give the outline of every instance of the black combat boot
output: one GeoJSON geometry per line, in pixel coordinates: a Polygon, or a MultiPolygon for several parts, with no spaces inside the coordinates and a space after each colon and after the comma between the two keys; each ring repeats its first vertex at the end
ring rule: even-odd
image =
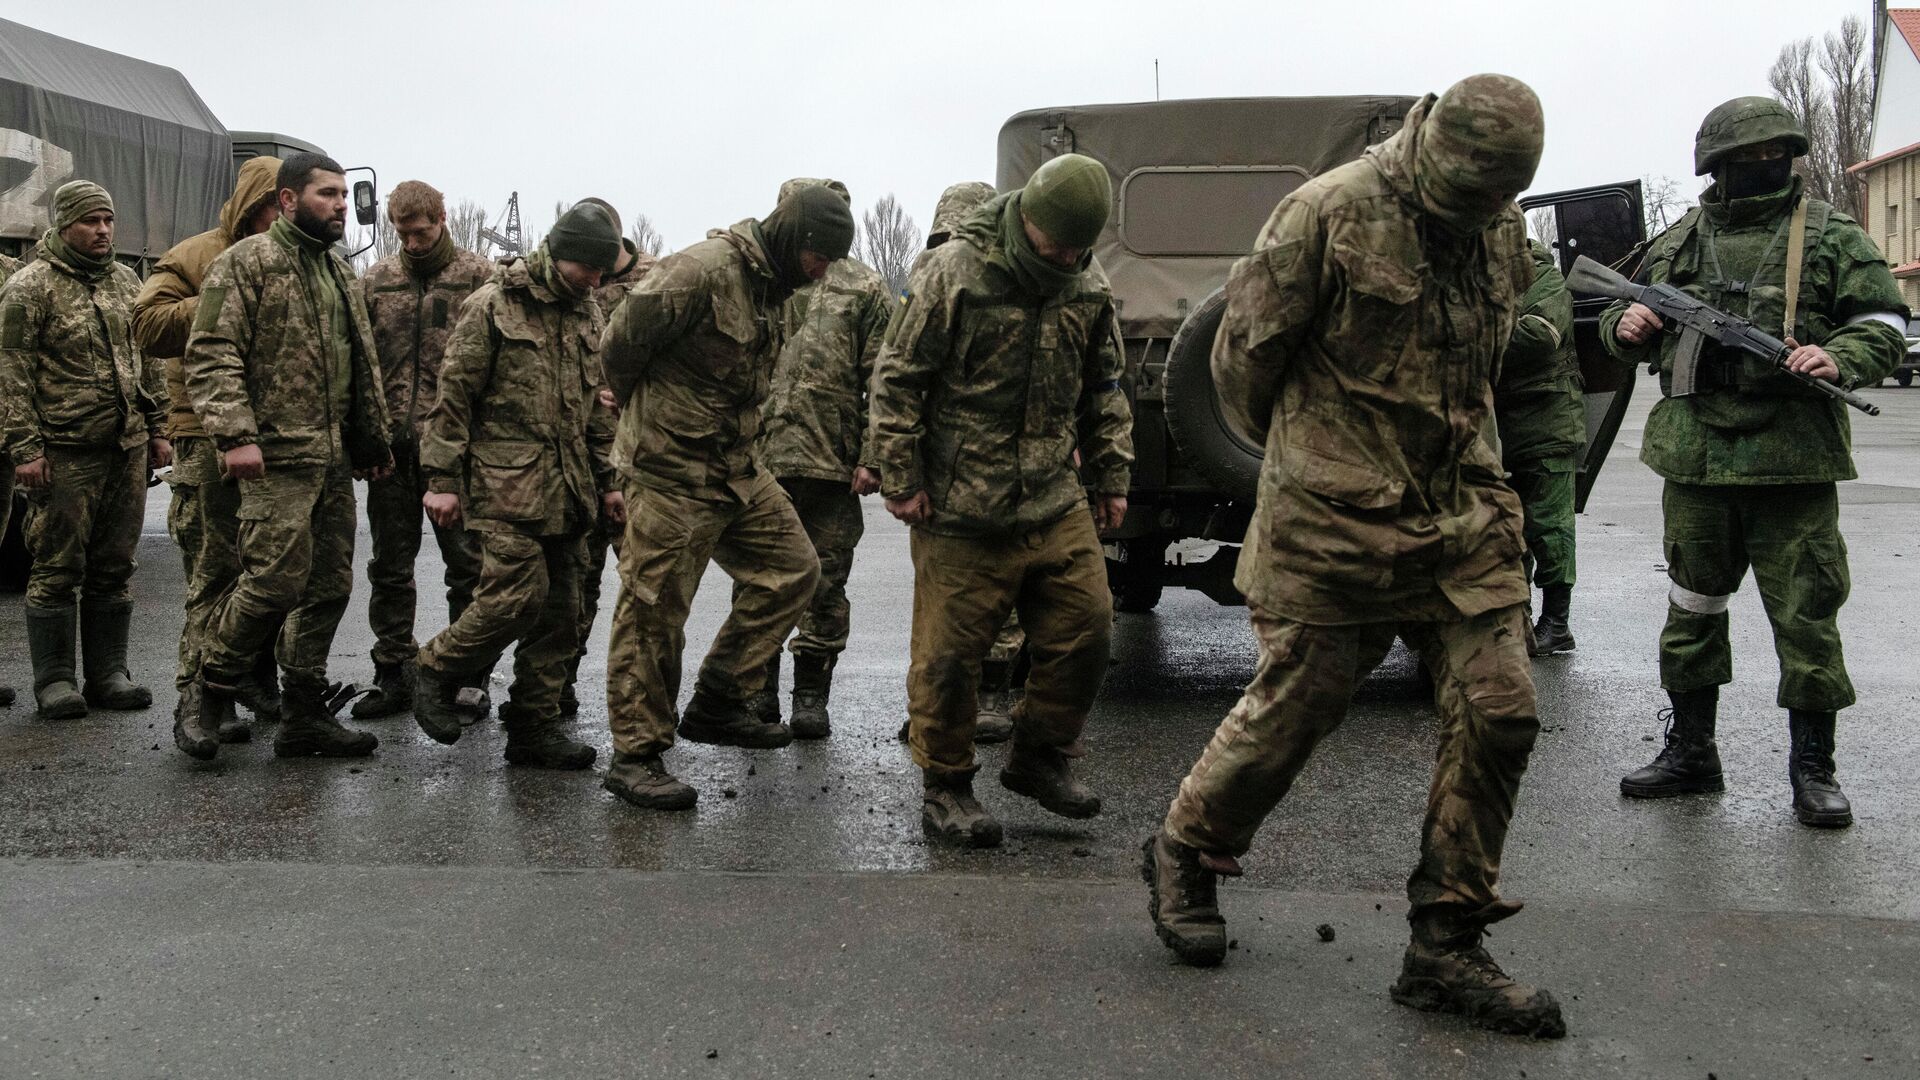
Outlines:
{"type": "Polygon", "coordinates": [[[455,697],[460,691],[458,680],[446,678],[424,666],[416,664],[414,673],[416,682],[413,694],[413,712],[416,723],[434,741],[448,745],[456,744],[464,728],[465,720],[455,697]]]}
{"type": "Polygon", "coordinates": [[[746,702],[746,708],[764,724],[779,724],[782,719],[779,704],[779,677],[781,666],[780,653],[776,652],[765,668],[765,680],[761,689],[750,695],[746,702]]]}
{"type": "Polygon", "coordinates": [[[138,711],[152,706],[152,696],[149,689],[131,681],[127,656],[132,610],[131,602],[104,602],[88,601],[81,608],[82,652],[86,675],[83,694],[89,706],[119,711],[138,711]]]}
{"type": "Polygon", "coordinates": [[[977,768],[960,773],[941,773],[923,769],[923,796],[922,827],[929,836],[976,848],[998,847],[1003,837],[1002,825],[984,809],[973,794],[972,783],[977,768]]]}
{"type": "Polygon", "coordinates": [[[793,660],[794,674],[791,727],[795,738],[808,740],[826,738],[831,734],[831,722],[828,707],[834,658],[812,653],[796,653],[793,660]]]}
{"type": "Polygon", "coordinates": [[[1532,629],[1533,651],[1531,655],[1544,656],[1573,651],[1577,646],[1568,624],[1572,589],[1572,585],[1551,585],[1543,587],[1543,607],[1541,617],[1532,629]]]}
{"type": "Polygon", "coordinates": [[[682,810],[694,808],[698,797],[697,791],[672,775],[665,767],[660,754],[643,755],[615,752],[602,787],[624,801],[643,808],[665,810],[682,810]]]}
{"type": "Polygon", "coordinates": [[[561,770],[579,770],[591,767],[597,756],[596,748],[568,739],[562,732],[559,717],[545,718],[510,701],[499,709],[507,735],[507,743],[504,752],[505,759],[510,765],[561,770]]]}
{"type": "Polygon", "coordinates": [[[1496,1032],[1544,1039],[1565,1037],[1566,1027],[1559,1005],[1551,992],[1516,982],[1501,969],[1481,943],[1486,926],[1518,912],[1521,904],[1501,901],[1470,913],[1455,905],[1440,905],[1412,916],[1412,935],[1403,959],[1403,971],[1389,992],[1395,1002],[1425,1011],[1442,1011],[1461,1015],[1475,1025],[1496,1032]]]}
{"type": "Polygon", "coordinates": [[[77,644],[75,636],[76,609],[72,606],[48,609],[29,606],[25,608],[27,636],[34,675],[33,687],[40,719],[51,720],[77,719],[87,716],[88,703],[76,684],[75,663],[77,644]]]}
{"type": "Polygon", "coordinates": [[[1789,775],[1794,795],[1793,806],[1797,819],[1804,825],[1823,828],[1842,828],[1851,825],[1853,820],[1849,801],[1835,779],[1834,761],[1836,713],[1793,709],[1789,711],[1790,739],[1789,775]]]}
{"type": "Polygon", "coordinates": [[[289,680],[284,686],[282,725],[273,745],[277,757],[361,757],[371,755],[379,744],[374,734],[344,727],[335,718],[329,698],[329,687],[309,686],[289,680]]]}
{"type": "Polygon", "coordinates": [[[1000,784],[1008,790],[1033,799],[1050,812],[1070,818],[1081,819],[1095,817],[1102,807],[1100,798],[1075,779],[1071,770],[1071,760],[1061,747],[1036,746],[1016,735],[1012,743],[1006,765],[999,774],[1000,784]]]}
{"type": "Polygon", "coordinates": [[[374,686],[371,692],[354,703],[351,709],[352,717],[360,720],[386,718],[410,711],[413,707],[416,663],[411,659],[394,663],[376,662],[374,686]]]}
{"type": "Polygon", "coordinates": [[[1012,666],[1011,662],[990,660],[983,663],[979,685],[974,742],[978,744],[993,744],[1007,741],[1013,734],[1012,712],[1014,695],[1011,684],[1012,666]]]}
{"type": "Polygon", "coordinates": [[[1230,856],[1210,855],[1172,839],[1161,829],[1143,843],[1141,874],[1150,889],[1150,913],[1157,935],[1183,964],[1199,967],[1219,966],[1227,951],[1227,937],[1217,898],[1217,881],[1219,876],[1240,876],[1241,868],[1230,856]]]}
{"type": "Polygon", "coordinates": [[[783,723],[765,723],[749,709],[746,702],[725,697],[698,686],[678,725],[678,736],[692,742],[760,749],[771,749],[787,746],[793,740],[793,731],[783,723]]]}
{"type": "Polygon", "coordinates": [[[1724,791],[1724,779],[1714,737],[1718,687],[1688,691],[1669,691],[1672,708],[1661,712],[1661,717],[1666,723],[1665,746],[1651,763],[1623,777],[1619,785],[1623,795],[1638,798],[1658,798],[1697,793],[1724,791]]]}
{"type": "Polygon", "coordinates": [[[230,723],[237,723],[233,713],[233,700],[230,695],[216,691],[209,694],[204,677],[195,677],[181,692],[175,709],[173,735],[177,747],[192,758],[205,761],[215,759],[222,742],[230,741],[222,738],[222,730],[230,723]]]}

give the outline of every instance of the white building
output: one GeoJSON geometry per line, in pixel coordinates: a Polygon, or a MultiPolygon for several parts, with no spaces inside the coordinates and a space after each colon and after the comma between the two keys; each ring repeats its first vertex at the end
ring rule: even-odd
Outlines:
{"type": "Polygon", "coordinates": [[[1869,157],[1848,170],[1865,187],[1860,224],[1879,244],[1899,283],[1907,305],[1920,312],[1920,9],[1889,10],[1884,14],[1869,157]]]}

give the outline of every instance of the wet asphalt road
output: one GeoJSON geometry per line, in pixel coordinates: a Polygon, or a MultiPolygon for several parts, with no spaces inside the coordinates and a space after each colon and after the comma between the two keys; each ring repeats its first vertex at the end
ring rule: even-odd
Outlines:
{"type": "MultiPolygon", "coordinates": [[[[1393,1007],[1385,997],[1405,934],[1399,893],[1414,856],[1433,746],[1432,720],[1401,650],[1375,675],[1222,894],[1238,949],[1217,973],[1171,968],[1148,927],[1136,851],[1254,664],[1244,612],[1174,591],[1152,615],[1122,617],[1083,772],[1107,803],[1092,822],[1057,820],[990,782],[1005,749],[984,750],[981,795],[1008,825],[1007,846],[985,854],[930,848],[918,830],[917,776],[893,735],[903,710],[910,584],[905,534],[872,499],[851,590],[856,632],[836,678],[834,738],[770,753],[685,745],[669,761],[703,796],[694,814],[641,813],[601,792],[597,775],[506,770],[496,727],[475,728],[453,749],[432,744],[406,719],[373,722],[381,752],[367,762],[278,762],[263,741],[200,765],[174,751],[168,731],[181,573],[156,489],[142,552],[134,665],[161,698],[152,711],[42,724],[22,705],[0,713],[0,1076],[637,1075],[752,1076],[1199,1075],[1814,1077],[1920,1075],[1920,740],[1912,720],[1920,678],[1908,653],[1920,623],[1910,566],[1920,555],[1920,391],[1873,391],[1887,414],[1854,424],[1862,481],[1841,487],[1855,591],[1842,619],[1861,704],[1843,714],[1840,765],[1860,823],[1843,833],[1812,833],[1791,820],[1769,632],[1751,583],[1733,601],[1737,680],[1722,695],[1726,795],[1644,805],[1619,798],[1616,777],[1653,753],[1659,706],[1654,640],[1665,609],[1657,479],[1634,459],[1646,399],[1630,419],[1581,526],[1576,653],[1537,664],[1543,732],[1509,842],[1504,888],[1530,908],[1497,930],[1496,955],[1563,995],[1573,1037],[1554,1045],[1522,1045],[1393,1007]]],[[[0,601],[0,682],[30,683],[17,597],[0,601]]],[[[336,640],[335,677],[370,677],[362,593],[336,640]]],[[[577,729],[605,754],[602,614],[577,729]]],[[[712,637],[727,590],[710,576],[688,631],[697,649],[712,637]]],[[[428,543],[420,580],[440,576],[428,543]]]]}

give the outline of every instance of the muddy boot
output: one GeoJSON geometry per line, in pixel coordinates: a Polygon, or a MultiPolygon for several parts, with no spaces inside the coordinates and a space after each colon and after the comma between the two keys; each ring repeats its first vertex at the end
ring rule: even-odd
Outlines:
{"type": "Polygon", "coordinates": [[[1006,764],[999,774],[999,783],[1008,790],[1035,800],[1045,809],[1064,817],[1081,819],[1095,817],[1102,807],[1100,798],[1075,779],[1071,770],[1071,760],[1062,748],[1034,746],[1015,736],[1006,764]]]}
{"type": "Polygon", "coordinates": [[[445,678],[422,665],[416,664],[414,672],[413,713],[416,724],[434,741],[451,746],[459,740],[466,722],[455,697],[460,691],[457,681],[445,678]]]}
{"type": "Polygon", "coordinates": [[[408,660],[395,663],[377,663],[373,690],[355,703],[351,708],[351,717],[361,720],[386,718],[410,711],[413,707],[415,683],[414,661],[408,660]]]}
{"type": "Polygon", "coordinates": [[[990,660],[983,663],[978,695],[974,740],[975,744],[993,744],[1007,741],[1013,734],[1012,710],[1014,702],[1011,685],[1012,663],[990,660]]]}
{"type": "Polygon", "coordinates": [[[86,677],[83,694],[89,706],[119,711],[145,710],[152,705],[151,691],[131,681],[127,657],[127,649],[132,610],[131,603],[89,603],[83,605],[81,612],[82,651],[86,677]]]}
{"type": "Polygon", "coordinates": [[[1688,794],[1724,791],[1724,779],[1714,737],[1718,694],[1717,687],[1688,691],[1669,691],[1672,708],[1661,712],[1667,724],[1664,747],[1651,763],[1623,777],[1619,785],[1623,795],[1638,798],[1659,798],[1688,794]]]}
{"type": "Polygon", "coordinates": [[[793,659],[794,679],[791,726],[795,739],[821,739],[831,735],[831,723],[827,706],[830,695],[833,664],[832,658],[810,653],[797,653],[793,659]]]}
{"type": "Polygon", "coordinates": [[[558,717],[548,721],[510,702],[500,708],[502,721],[507,733],[507,743],[503,754],[510,765],[561,770],[578,770],[590,768],[598,755],[594,747],[568,739],[562,732],[558,717]]]}
{"type": "Polygon", "coordinates": [[[1789,709],[1790,739],[1789,775],[1794,795],[1793,806],[1797,819],[1804,825],[1821,828],[1842,828],[1851,825],[1853,820],[1849,801],[1835,779],[1834,761],[1836,713],[1789,709]]]}
{"type": "Polygon", "coordinates": [[[205,761],[215,759],[222,741],[220,731],[229,722],[235,722],[232,696],[216,691],[210,693],[203,678],[194,678],[181,692],[174,714],[173,737],[177,747],[192,758],[205,761]]]}
{"type": "Polygon", "coordinates": [[[692,742],[760,749],[772,749],[786,746],[792,741],[793,733],[785,724],[764,722],[749,710],[745,702],[722,697],[698,686],[678,725],[678,736],[692,742]]]}
{"type": "Polygon", "coordinates": [[[694,808],[699,794],[695,789],[674,777],[665,767],[660,755],[641,755],[615,752],[602,787],[624,801],[643,808],[674,811],[694,808]]]}
{"type": "Polygon", "coordinates": [[[1576,644],[1569,627],[1569,619],[1572,585],[1550,585],[1543,588],[1543,608],[1541,617],[1531,631],[1534,643],[1533,655],[1548,656],[1575,650],[1576,644]]]}
{"type": "Polygon", "coordinates": [[[923,830],[931,837],[977,848],[999,847],[1003,837],[1002,825],[987,812],[973,795],[972,780],[977,768],[963,773],[939,773],[923,769],[923,797],[922,820],[923,830]]]}
{"type": "Polygon", "coordinates": [[[28,606],[25,610],[27,635],[34,676],[33,687],[40,719],[53,720],[77,719],[87,716],[88,702],[76,685],[75,666],[76,645],[75,636],[76,609],[72,606],[53,609],[44,609],[28,606]]]}
{"type": "Polygon", "coordinates": [[[1227,951],[1227,938],[1217,899],[1218,876],[1240,876],[1240,866],[1229,856],[1209,855],[1173,839],[1161,829],[1143,843],[1142,878],[1150,887],[1150,913],[1157,935],[1182,963],[1206,968],[1221,964],[1227,951]]]}
{"type": "Polygon", "coordinates": [[[290,681],[285,685],[282,725],[274,743],[274,754],[279,757],[323,756],[328,757],[361,757],[371,755],[378,745],[378,740],[373,734],[344,727],[334,717],[326,701],[327,690],[323,687],[305,687],[290,681]]]}
{"type": "Polygon", "coordinates": [[[1395,1002],[1425,1011],[1441,1011],[1461,1015],[1477,1026],[1497,1032],[1543,1039],[1564,1037],[1567,1029],[1558,1004],[1551,992],[1516,982],[1501,969],[1480,942],[1486,925],[1519,911],[1520,904],[1502,902],[1476,913],[1464,914],[1456,907],[1442,907],[1423,912],[1413,917],[1412,937],[1404,956],[1403,971],[1389,992],[1395,1002]]]}
{"type": "Polygon", "coordinates": [[[776,653],[767,666],[765,681],[761,689],[747,698],[746,709],[765,724],[779,724],[781,720],[778,693],[779,686],[780,654],[776,653]]]}

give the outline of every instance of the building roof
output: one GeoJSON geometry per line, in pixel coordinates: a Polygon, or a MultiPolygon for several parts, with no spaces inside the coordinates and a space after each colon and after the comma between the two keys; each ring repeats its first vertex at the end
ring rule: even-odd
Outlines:
{"type": "Polygon", "coordinates": [[[1920,260],[1916,260],[1893,267],[1891,271],[1896,278],[1908,278],[1920,273],[1920,260]]]}
{"type": "Polygon", "coordinates": [[[1857,163],[1847,168],[1847,173],[1858,173],[1877,166],[1911,155],[1920,150],[1920,141],[1857,163]]]}
{"type": "Polygon", "coordinates": [[[1920,9],[1900,9],[1887,11],[1888,18],[1899,31],[1917,59],[1920,59],[1920,9]]]}

